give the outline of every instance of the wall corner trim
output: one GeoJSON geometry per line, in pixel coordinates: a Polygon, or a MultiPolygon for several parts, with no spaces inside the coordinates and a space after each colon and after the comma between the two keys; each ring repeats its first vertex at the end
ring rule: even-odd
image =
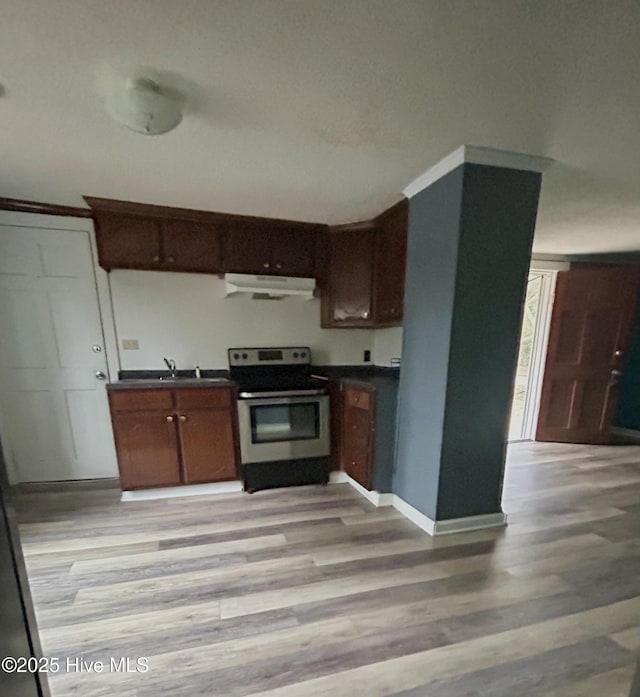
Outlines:
{"type": "Polygon", "coordinates": [[[479,146],[463,145],[446,156],[415,179],[403,189],[403,194],[410,199],[459,166],[465,163],[478,164],[520,170],[532,171],[541,173],[550,167],[555,161],[551,158],[479,146]]]}
{"type": "Polygon", "coordinates": [[[434,536],[473,531],[486,528],[503,527],[507,525],[507,516],[504,512],[437,521],[432,520],[395,494],[377,492],[368,490],[350,477],[343,471],[332,471],[330,475],[330,483],[347,483],[371,503],[377,507],[393,506],[397,510],[406,518],[430,535],[434,536]]]}

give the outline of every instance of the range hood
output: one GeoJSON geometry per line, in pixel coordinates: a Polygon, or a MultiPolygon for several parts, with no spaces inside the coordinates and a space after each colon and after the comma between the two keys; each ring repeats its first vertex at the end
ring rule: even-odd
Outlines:
{"type": "Polygon", "coordinates": [[[225,278],[225,297],[239,293],[250,294],[260,299],[277,299],[289,296],[296,296],[310,301],[314,296],[315,279],[279,276],[258,275],[231,273],[226,273],[225,278]]]}

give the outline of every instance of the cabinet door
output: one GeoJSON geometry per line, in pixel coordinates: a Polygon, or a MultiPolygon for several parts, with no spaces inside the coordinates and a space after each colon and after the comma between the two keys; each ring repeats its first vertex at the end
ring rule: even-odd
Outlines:
{"type": "Polygon", "coordinates": [[[178,413],[184,478],[186,484],[221,481],[237,478],[235,450],[233,431],[233,412],[228,409],[196,409],[178,413]]]}
{"type": "Polygon", "coordinates": [[[278,229],[271,233],[272,244],[271,273],[279,275],[306,277],[316,277],[316,245],[317,235],[314,229],[278,229]]]}
{"type": "Polygon", "coordinates": [[[162,409],[162,411],[123,412],[115,413],[112,417],[122,489],[130,489],[177,485],[181,483],[181,472],[178,454],[178,448],[175,416],[162,409]]]}
{"type": "Polygon", "coordinates": [[[370,490],[372,478],[373,446],[373,393],[367,390],[347,386],[344,391],[342,431],[342,465],[345,472],[353,479],[366,488],[370,490]]]}
{"type": "Polygon", "coordinates": [[[165,269],[185,272],[222,273],[222,237],[220,229],[214,225],[210,224],[184,220],[163,220],[162,225],[162,262],[165,269]]]}
{"type": "Polygon", "coordinates": [[[329,244],[326,287],[323,293],[323,325],[329,327],[367,327],[372,325],[372,267],[375,237],[373,226],[352,230],[334,230],[330,233],[329,244]]]}
{"type": "Polygon", "coordinates": [[[376,324],[393,325],[398,325],[402,323],[406,258],[408,205],[403,202],[378,219],[376,238],[375,271],[374,278],[374,316],[376,324]]]}
{"type": "Polygon", "coordinates": [[[271,231],[257,223],[232,223],[229,227],[226,240],[225,271],[239,273],[260,274],[271,273],[271,250],[272,240],[271,231]]]}
{"type": "Polygon", "coordinates": [[[159,269],[161,264],[160,235],[160,224],[156,219],[115,214],[98,214],[96,218],[96,238],[100,265],[107,270],[116,268],[127,269],[159,269]]]}

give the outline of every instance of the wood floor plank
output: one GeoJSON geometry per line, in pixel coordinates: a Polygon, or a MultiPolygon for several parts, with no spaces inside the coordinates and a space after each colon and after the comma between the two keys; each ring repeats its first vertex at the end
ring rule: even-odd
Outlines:
{"type": "Polygon", "coordinates": [[[23,492],[16,500],[30,581],[43,645],[49,655],[104,660],[112,656],[149,657],[149,673],[63,673],[51,677],[52,697],[251,697],[352,697],[353,693],[376,697],[512,697],[625,697],[640,644],[640,447],[521,443],[510,445],[504,491],[509,527],[431,538],[391,508],[376,509],[347,485],[313,487],[135,502],[121,502],[118,490],[75,488],[23,492]]]}

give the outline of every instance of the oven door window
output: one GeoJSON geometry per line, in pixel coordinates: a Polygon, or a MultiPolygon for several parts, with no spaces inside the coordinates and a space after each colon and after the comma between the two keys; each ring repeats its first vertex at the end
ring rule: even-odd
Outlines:
{"type": "Polygon", "coordinates": [[[258,404],[250,406],[251,422],[251,438],[253,444],[293,441],[298,440],[312,440],[320,437],[319,406],[318,401],[313,402],[303,402],[262,405],[258,404]]]}

